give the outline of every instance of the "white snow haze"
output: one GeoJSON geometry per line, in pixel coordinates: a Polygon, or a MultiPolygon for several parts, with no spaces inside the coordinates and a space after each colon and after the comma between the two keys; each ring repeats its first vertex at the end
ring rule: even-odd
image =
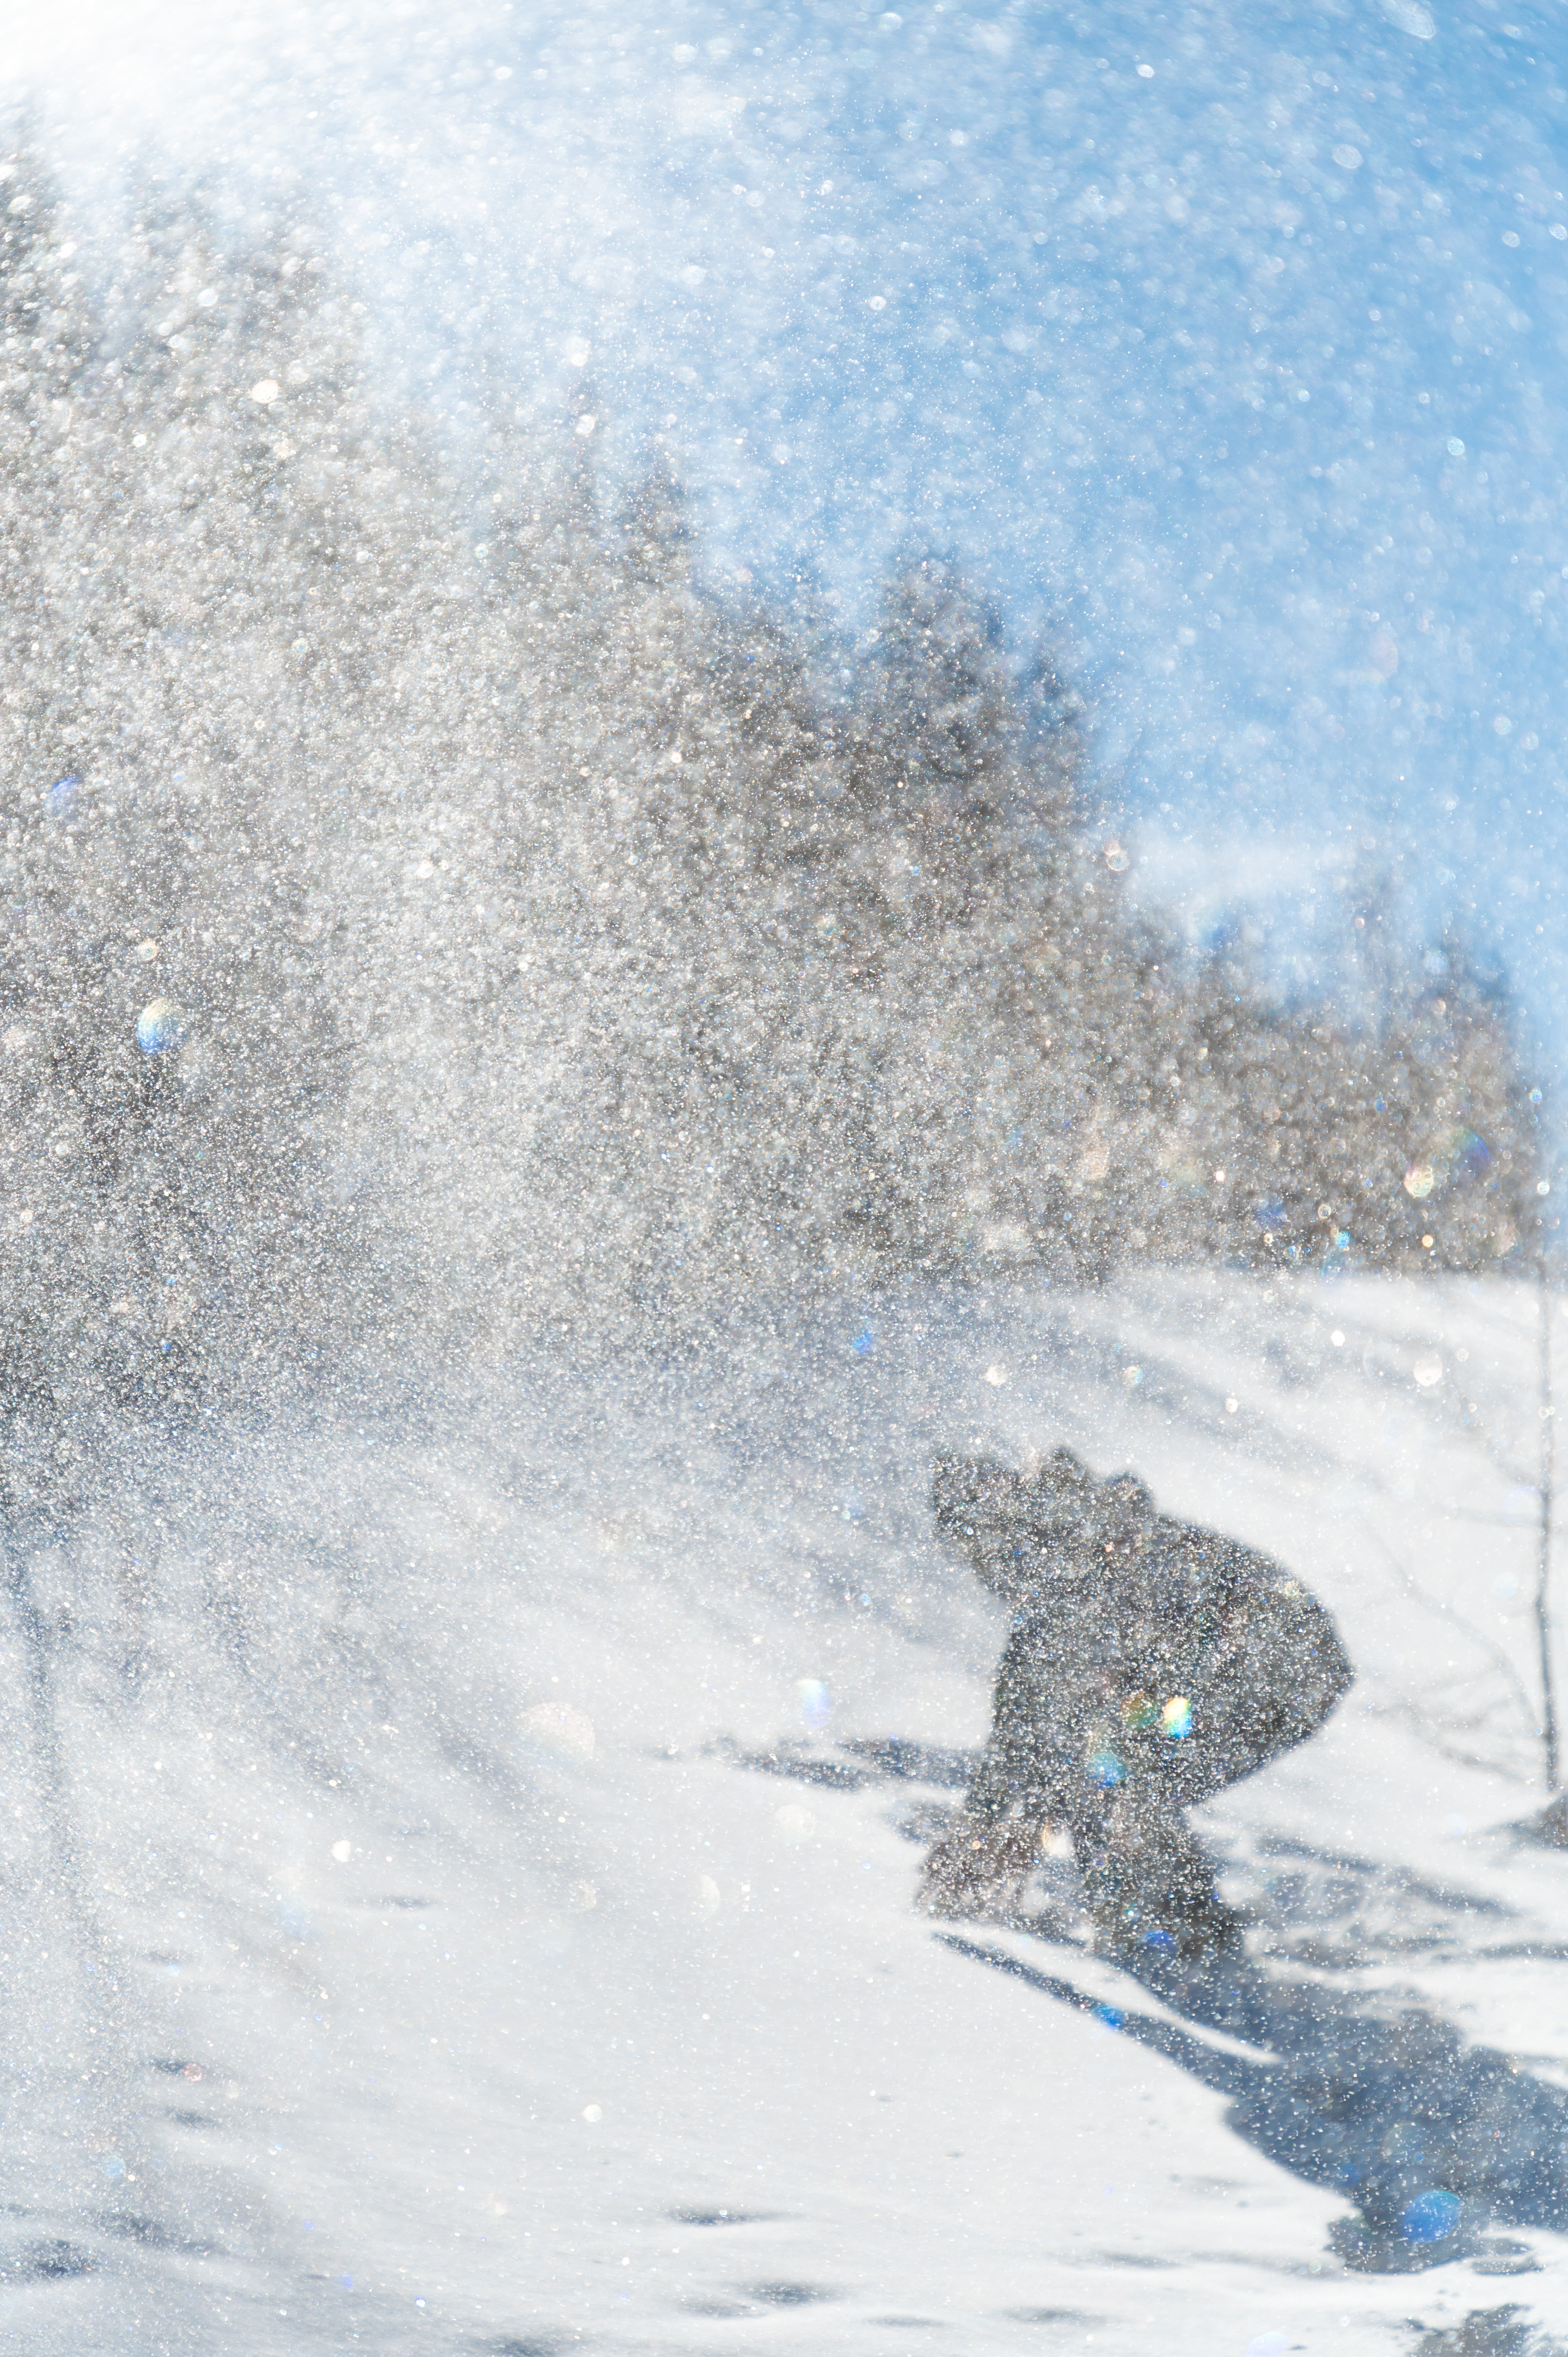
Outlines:
{"type": "Polygon", "coordinates": [[[1548,1731],[1568,1673],[1555,1410],[1568,1372],[1554,1157],[1568,996],[1568,7],[1560,0],[0,0],[0,2349],[25,2357],[1563,2357],[1568,2351],[1568,1848],[1548,1731]],[[1016,1905],[961,1918],[918,1911],[917,1879],[984,1745],[1008,1616],[932,1528],[932,1458],[954,1450],[1033,1471],[1058,1445],[1281,1563],[1333,1614],[1357,1677],[1322,1731],[1192,1813],[1241,1935],[1214,1970],[1186,1975],[1106,1951],[1064,1833],[1047,1836],[1016,1905]]]}

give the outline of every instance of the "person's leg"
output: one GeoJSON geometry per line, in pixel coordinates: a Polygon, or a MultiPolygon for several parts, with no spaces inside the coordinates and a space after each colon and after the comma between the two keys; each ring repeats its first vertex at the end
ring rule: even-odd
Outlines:
{"type": "Polygon", "coordinates": [[[1064,1811],[1098,1946],[1112,1953],[1147,1951],[1193,1955],[1230,1943],[1239,1931],[1239,1918],[1216,1894],[1214,1864],[1185,1819],[1166,1763],[1155,1749],[1124,1742],[1115,1782],[1091,1760],[1064,1811]]]}

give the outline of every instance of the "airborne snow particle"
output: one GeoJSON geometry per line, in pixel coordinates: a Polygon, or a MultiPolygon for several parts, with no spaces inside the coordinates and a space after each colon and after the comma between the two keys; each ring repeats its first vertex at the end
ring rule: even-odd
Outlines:
{"type": "Polygon", "coordinates": [[[1359,167],[1363,159],[1361,151],[1348,143],[1336,145],[1332,151],[1333,161],[1343,170],[1353,171],[1359,167]]]}
{"type": "Polygon", "coordinates": [[[816,1830],[814,1815],[799,1804],[788,1804],[776,1811],[773,1822],[779,1838],[788,1844],[797,1846],[811,1841],[816,1830]]]}
{"type": "Polygon", "coordinates": [[[278,399],[281,390],[280,382],[272,378],[263,378],[252,385],[249,390],[249,397],[254,402],[263,406],[270,405],[278,399]]]}

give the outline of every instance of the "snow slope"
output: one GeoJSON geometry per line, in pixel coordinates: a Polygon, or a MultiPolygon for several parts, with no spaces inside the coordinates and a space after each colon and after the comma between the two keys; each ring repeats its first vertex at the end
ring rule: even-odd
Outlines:
{"type": "Polygon", "coordinates": [[[582,1374],[562,1360],[479,1370],[464,1399],[336,1398],[314,1422],[125,1443],[107,1505],[32,1565],[35,1615],[5,1623],[7,1690],[46,1667],[44,1708],[8,1726],[0,2345],[25,2352],[724,2352],[1378,2351],[1477,2314],[1568,2324],[1562,2184],[1568,2163],[1568,1863],[1508,1830],[1539,1803],[1530,1601],[1540,1439],[1534,1296],[1518,1285],[1314,1284],[1165,1275],[1090,1297],[1023,1289],[758,1313],[724,1352],[582,1374]],[[918,1827],[936,1822],[984,1728],[998,1612],[929,1540],[922,1492],[932,1446],[976,1441],[1015,1455],[1065,1436],[1099,1469],[1134,1464],[1166,1504],[1279,1552],[1333,1605],[1361,1674],[1325,1736],[1205,1813],[1257,1923],[1230,1995],[1145,1987],[1085,1953],[1064,1864],[1045,1867],[1036,1929],[932,1924],[910,1913],[918,1827]],[[1461,2089],[1482,2126],[1450,2251],[1392,2235],[1348,2266],[1342,2167],[1409,2197],[1461,2089]]]}

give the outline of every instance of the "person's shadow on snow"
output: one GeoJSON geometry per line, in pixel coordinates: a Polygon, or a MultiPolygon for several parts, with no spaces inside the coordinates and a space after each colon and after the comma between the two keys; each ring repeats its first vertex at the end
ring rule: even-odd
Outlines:
{"type": "MultiPolygon", "coordinates": [[[[1373,2272],[1410,2271],[1463,2256],[1480,2273],[1515,2274],[1533,2266],[1526,2248],[1488,2232],[1500,2226],[1568,2229],[1568,2091],[1536,2077],[1504,2052],[1473,2044],[1409,1992],[1369,1992],[1335,1984],[1334,1970],[1445,1947],[1442,1917],[1507,1916],[1497,1902],[1465,1897],[1295,1843],[1283,1844],[1296,1870],[1283,1880],[1307,1889],[1319,1907],[1284,1910],[1285,1933],[1260,1954],[1235,1953],[1197,1966],[1157,1954],[1121,1965],[1161,2001],[1165,2015],[1104,2004],[1072,1981],[958,1929],[939,1934],[952,1950],[1101,2020],[1108,2030],[1150,2048],[1230,2099],[1228,2124],[1272,2160],[1308,2181],[1342,2192],[1355,2208],[1330,2231],[1332,2246],[1348,2266],[1373,2272]],[[1335,1906],[1320,1909],[1325,1891],[1352,1892],[1365,1899],[1380,1883],[1386,1910],[1380,1927],[1354,1921],[1356,1937],[1335,1939],[1335,1906]],[[1210,2042],[1206,2030],[1251,2046],[1252,2056],[1210,2042]],[[1317,1915],[1312,1933],[1298,1936],[1303,1913],[1317,1915]]],[[[1060,1938],[1065,1921],[1060,1911],[1016,1919],[1016,1928],[1060,1938]]],[[[1487,1955],[1542,1953],[1517,1943],[1480,1949],[1487,1955]]]]}
{"type": "MultiPolygon", "coordinates": [[[[1413,1874],[1276,1835],[1261,1839],[1251,1861],[1250,1949],[1190,1965],[1154,1950],[1119,1964],[1162,2003],[1163,2014],[1104,2004],[1068,1977],[984,1940],[983,1923],[935,1932],[951,1950],[1101,2021],[1108,2032],[1136,2040],[1230,2099],[1229,2125],[1273,2161],[1355,2205],[1330,2233],[1334,2249],[1349,2266],[1403,2273],[1464,2257],[1477,2272],[1509,2276],[1534,2266],[1527,2248],[1497,2238],[1505,2226],[1568,2231],[1568,2094],[1503,2052],[1471,2043],[1413,1994],[1348,1986],[1340,1975],[1404,1960],[1568,1958],[1568,1953],[1509,1933],[1512,1911],[1495,1899],[1430,1884],[1413,1874]],[[1250,2055],[1211,2042],[1206,2031],[1250,2047],[1250,2055]]],[[[974,1754],[884,1737],[833,1745],[786,1744],[765,1755],[722,1746],[737,1766],[845,1792],[877,1783],[929,1793],[896,1821],[907,1838],[926,1845],[951,1821],[951,1805],[935,1796],[968,1787],[974,1754]]],[[[1021,1906],[1003,1920],[1079,1962],[1084,1927],[1073,1867],[1046,1859],[1021,1906]]]]}

